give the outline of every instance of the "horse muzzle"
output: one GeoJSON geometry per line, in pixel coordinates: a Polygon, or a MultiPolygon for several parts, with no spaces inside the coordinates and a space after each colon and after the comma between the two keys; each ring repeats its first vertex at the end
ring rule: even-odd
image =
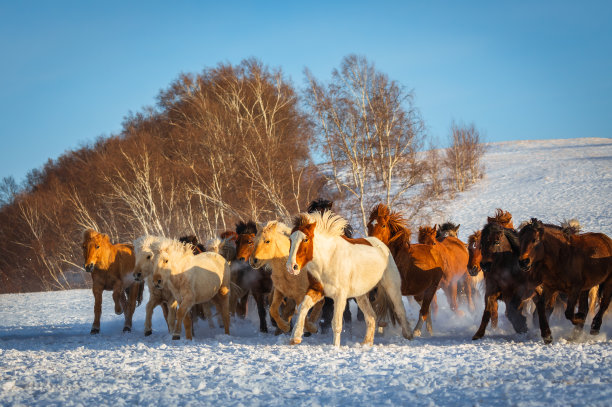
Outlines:
{"type": "Polygon", "coordinates": [[[473,277],[477,276],[480,271],[480,269],[476,266],[472,266],[468,271],[469,275],[473,277]]]}
{"type": "Polygon", "coordinates": [[[287,270],[289,274],[294,275],[298,275],[300,272],[301,271],[299,265],[296,263],[287,263],[287,270]]]}
{"type": "Polygon", "coordinates": [[[134,281],[138,282],[142,282],[143,281],[143,277],[142,272],[138,271],[140,272],[133,272],[133,275],[134,281]]]}
{"type": "Polygon", "coordinates": [[[520,268],[524,271],[529,271],[531,267],[531,263],[529,258],[524,258],[526,259],[519,259],[518,263],[519,263],[520,268]]]}
{"type": "Polygon", "coordinates": [[[259,260],[257,258],[253,257],[252,256],[249,260],[249,264],[254,268],[259,268],[260,266],[259,260]]]}
{"type": "Polygon", "coordinates": [[[91,273],[94,271],[95,265],[92,263],[88,264],[86,264],[84,268],[86,272],[91,273]]]}

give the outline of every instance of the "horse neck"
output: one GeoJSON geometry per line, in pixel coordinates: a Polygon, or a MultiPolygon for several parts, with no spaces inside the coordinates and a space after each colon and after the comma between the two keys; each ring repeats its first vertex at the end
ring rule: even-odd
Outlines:
{"type": "Polygon", "coordinates": [[[340,237],[329,236],[323,235],[319,235],[314,237],[313,258],[313,262],[314,262],[324,268],[329,262],[337,248],[337,246],[340,241],[347,243],[340,237]]]}
{"type": "Polygon", "coordinates": [[[108,248],[103,256],[102,255],[99,262],[96,266],[101,270],[108,270],[113,263],[114,263],[118,253],[118,250],[116,246],[112,244],[108,244],[107,248],[108,248]]]}

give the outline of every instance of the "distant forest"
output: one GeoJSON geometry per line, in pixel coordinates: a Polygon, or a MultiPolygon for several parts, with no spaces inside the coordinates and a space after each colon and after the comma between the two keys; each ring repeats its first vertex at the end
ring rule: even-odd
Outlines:
{"type": "Polygon", "coordinates": [[[401,208],[410,219],[416,219],[425,210],[432,211],[431,202],[439,202],[468,187],[484,174],[480,159],[485,150],[475,125],[450,124],[446,149],[435,149],[418,109],[413,105],[413,93],[380,72],[365,57],[346,56],[327,82],[321,82],[306,71],[305,89],[297,89],[283,74],[281,69],[273,69],[252,58],[235,65],[221,64],[196,74],[183,74],[159,93],[155,105],[125,117],[120,133],[98,139],[85,147],[70,151],[29,172],[23,184],[17,185],[12,177],[5,177],[0,184],[0,293],[36,291],[87,287],[91,279],[82,271],[83,255],[81,247],[84,229],[91,228],[109,234],[113,242],[128,242],[145,233],[175,237],[194,233],[202,241],[233,227],[240,220],[289,220],[317,196],[336,200],[334,206],[342,215],[351,215],[358,231],[364,232],[365,213],[378,201],[401,208]]]}

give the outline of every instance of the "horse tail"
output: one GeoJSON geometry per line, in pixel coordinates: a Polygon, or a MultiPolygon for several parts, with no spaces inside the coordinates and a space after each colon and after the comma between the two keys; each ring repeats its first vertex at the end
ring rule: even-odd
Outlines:
{"type": "Polygon", "coordinates": [[[385,327],[387,321],[391,322],[395,326],[399,322],[394,311],[393,305],[388,294],[382,285],[378,284],[376,291],[376,296],[372,304],[373,309],[375,313],[378,324],[385,327]]]}

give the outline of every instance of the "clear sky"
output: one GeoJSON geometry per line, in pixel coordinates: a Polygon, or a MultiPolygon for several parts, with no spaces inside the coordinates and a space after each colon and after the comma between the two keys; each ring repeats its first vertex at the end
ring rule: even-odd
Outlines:
{"type": "Polygon", "coordinates": [[[0,1],[0,178],[12,174],[19,182],[30,169],[42,166],[49,159],[96,139],[119,131],[125,114],[155,103],[156,95],[182,72],[197,72],[221,62],[239,63],[244,58],[255,56],[271,67],[279,67],[301,89],[304,85],[303,68],[308,67],[320,80],[327,80],[345,55],[352,53],[366,56],[377,68],[416,93],[416,102],[427,124],[429,134],[441,141],[446,137],[452,120],[475,123],[489,141],[583,137],[612,137],[612,1],[511,1],[504,3],[496,1],[335,1],[174,1],[4,1],[0,1]]]}

